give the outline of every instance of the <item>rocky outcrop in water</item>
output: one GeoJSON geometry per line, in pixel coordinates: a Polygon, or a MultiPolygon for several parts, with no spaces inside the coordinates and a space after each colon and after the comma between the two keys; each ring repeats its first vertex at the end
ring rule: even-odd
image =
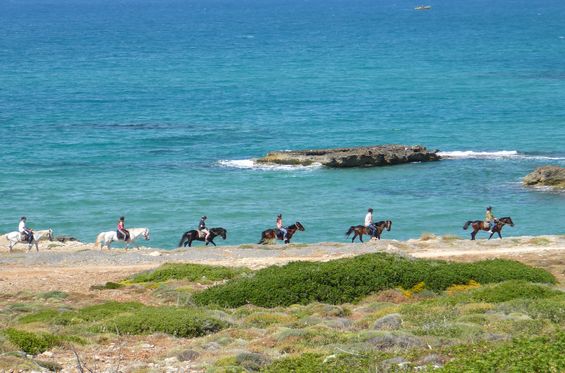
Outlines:
{"type": "Polygon", "coordinates": [[[546,186],[559,189],[565,189],[565,168],[557,166],[544,166],[538,168],[531,173],[524,177],[523,183],[528,186],[546,186]]]}
{"type": "Polygon", "coordinates": [[[268,153],[266,156],[257,160],[258,163],[270,163],[284,165],[301,165],[306,166],[314,164],[320,164],[327,167],[336,168],[365,167],[385,166],[392,165],[415,162],[423,162],[436,161],[441,160],[437,150],[429,150],[425,147],[418,145],[414,146],[396,145],[383,145],[381,146],[371,146],[346,148],[324,149],[288,151],[277,151],[268,153]]]}

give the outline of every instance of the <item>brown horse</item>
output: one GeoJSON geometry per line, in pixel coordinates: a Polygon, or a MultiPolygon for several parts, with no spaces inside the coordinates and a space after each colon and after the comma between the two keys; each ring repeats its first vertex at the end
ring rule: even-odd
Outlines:
{"type": "MultiPolygon", "coordinates": [[[[259,244],[266,244],[270,241],[277,239],[279,240],[283,240],[282,232],[278,229],[268,229],[264,231],[263,230],[259,244]]],[[[297,221],[296,223],[287,227],[287,239],[283,243],[288,244],[293,235],[298,231],[304,231],[305,229],[301,223],[297,221]]]]}
{"type": "MultiPolygon", "coordinates": [[[[370,229],[362,225],[355,226],[351,226],[346,233],[347,238],[351,233],[355,233],[352,240],[353,243],[357,236],[361,242],[364,242],[362,236],[365,234],[370,236],[370,229]]],[[[380,221],[375,223],[376,229],[372,237],[374,237],[380,240],[381,239],[381,235],[384,230],[390,231],[392,226],[392,221],[387,220],[385,221],[380,221]]]]}
{"type": "MultiPolygon", "coordinates": [[[[471,240],[475,240],[476,234],[481,230],[485,231],[489,231],[489,224],[484,222],[485,221],[478,220],[474,221],[468,221],[464,224],[463,229],[467,230],[470,224],[474,230],[471,234],[471,240]]],[[[514,223],[510,217],[504,217],[497,220],[496,221],[491,233],[488,239],[490,240],[496,232],[501,240],[502,239],[501,232],[503,226],[507,224],[513,227],[514,223]]]]}

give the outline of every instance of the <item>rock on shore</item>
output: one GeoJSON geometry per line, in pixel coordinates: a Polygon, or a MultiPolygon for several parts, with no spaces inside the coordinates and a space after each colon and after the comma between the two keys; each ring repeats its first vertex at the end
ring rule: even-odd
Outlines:
{"type": "Polygon", "coordinates": [[[437,150],[429,150],[425,147],[418,145],[414,146],[398,145],[383,145],[379,146],[372,146],[345,148],[284,151],[269,152],[266,156],[257,160],[258,163],[271,163],[283,165],[301,165],[306,166],[314,164],[320,164],[327,167],[336,168],[363,167],[369,167],[393,165],[414,162],[421,162],[436,161],[441,160],[437,150]]]}
{"type": "Polygon", "coordinates": [[[544,166],[538,168],[531,173],[524,177],[523,183],[528,186],[547,186],[560,189],[565,189],[565,168],[557,166],[544,166]]]}

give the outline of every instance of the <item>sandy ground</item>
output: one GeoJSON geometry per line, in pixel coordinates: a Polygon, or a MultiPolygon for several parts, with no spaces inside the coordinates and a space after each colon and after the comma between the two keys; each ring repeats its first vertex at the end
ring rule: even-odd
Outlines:
{"type": "Polygon", "coordinates": [[[429,258],[462,261],[470,261],[489,258],[508,258],[547,269],[557,277],[560,283],[565,284],[565,236],[516,237],[503,240],[479,240],[474,242],[446,237],[432,237],[425,239],[403,241],[387,240],[358,243],[332,243],[277,245],[262,246],[254,245],[227,246],[211,248],[202,246],[188,249],[165,250],[143,247],[139,250],[114,249],[101,251],[92,244],[47,242],[40,243],[40,252],[26,252],[26,246],[16,246],[13,253],[9,253],[5,242],[0,239],[0,292],[8,295],[23,291],[41,292],[54,290],[88,293],[91,286],[120,280],[132,274],[154,268],[165,262],[187,262],[231,266],[244,266],[256,269],[276,264],[280,265],[297,260],[324,261],[373,252],[394,252],[421,258],[429,258]]]}

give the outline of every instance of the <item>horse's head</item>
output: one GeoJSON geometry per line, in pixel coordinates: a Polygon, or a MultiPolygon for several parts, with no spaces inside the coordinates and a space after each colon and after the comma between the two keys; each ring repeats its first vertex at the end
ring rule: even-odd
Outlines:
{"type": "Polygon", "coordinates": [[[225,229],[221,228],[217,228],[217,236],[218,234],[221,238],[225,240],[227,237],[227,231],[225,229]]]}
{"type": "Polygon", "coordinates": [[[386,222],[386,227],[387,231],[390,231],[392,227],[392,221],[388,220],[386,222]]]}
{"type": "Polygon", "coordinates": [[[303,225],[298,221],[295,224],[296,228],[301,231],[304,231],[305,229],[303,225]]]}
{"type": "Polygon", "coordinates": [[[48,236],[47,234],[49,241],[53,241],[54,238],[52,229],[50,227],[48,230],[48,236]]]}
{"type": "Polygon", "coordinates": [[[148,228],[145,228],[143,232],[143,236],[145,240],[150,240],[150,233],[148,228]]]}
{"type": "Polygon", "coordinates": [[[514,225],[514,224],[511,218],[512,217],[502,217],[504,218],[500,218],[499,221],[505,224],[507,224],[511,226],[512,228],[514,225]]]}

